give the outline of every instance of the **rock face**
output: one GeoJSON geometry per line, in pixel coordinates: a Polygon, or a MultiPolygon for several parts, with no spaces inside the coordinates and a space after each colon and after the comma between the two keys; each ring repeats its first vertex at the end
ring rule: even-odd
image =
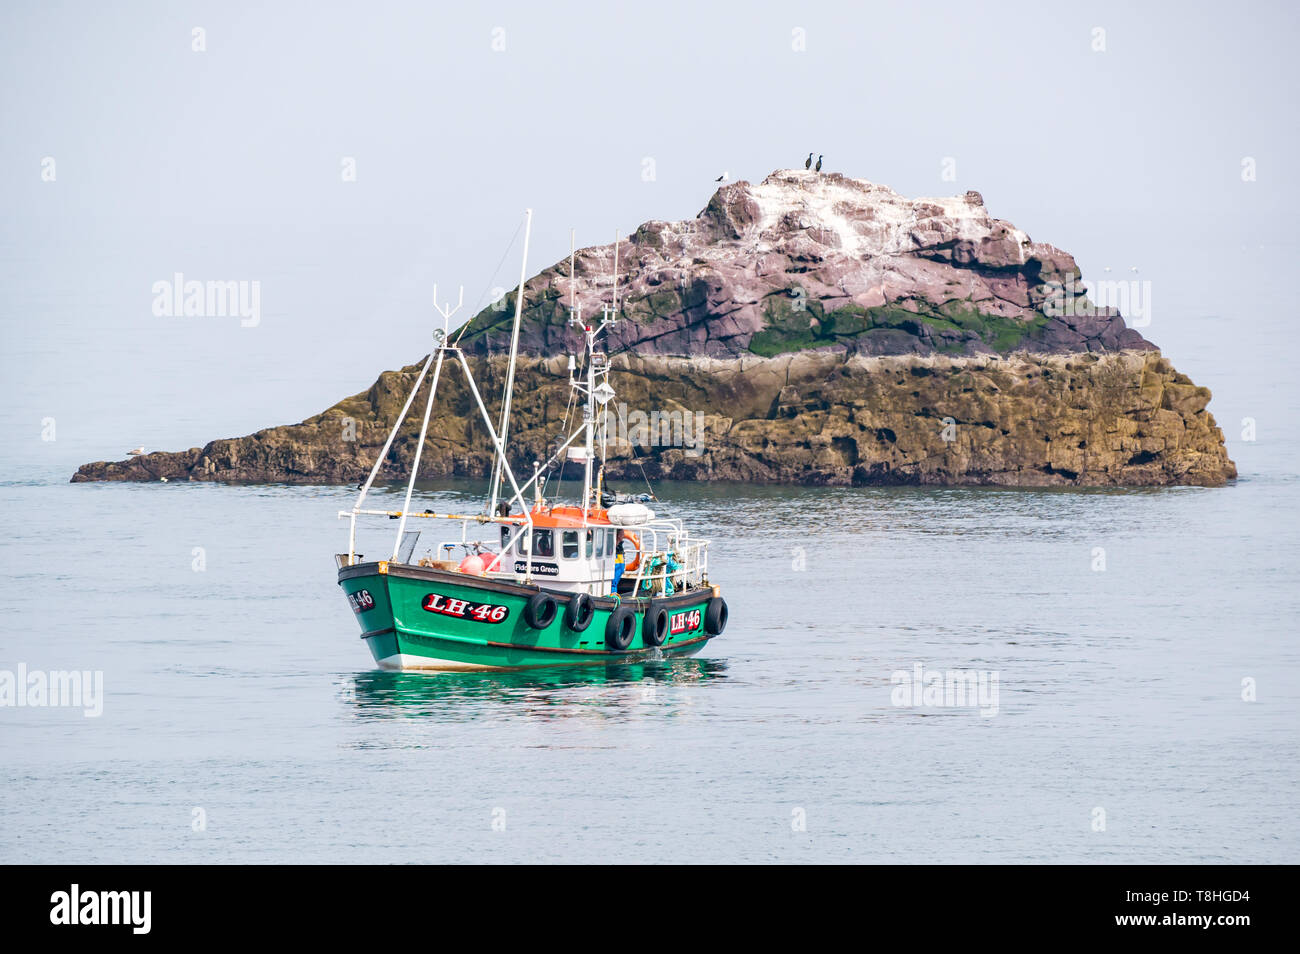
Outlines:
{"type": "MultiPolygon", "coordinates": [[[[722,188],[692,222],[648,222],[619,247],[619,318],[607,342],[618,397],[610,405],[609,476],[641,483],[641,477],[825,484],[1220,485],[1237,474],[1207,406],[1211,393],[1180,374],[1115,311],[1088,302],[1074,258],[989,216],[977,192],[956,198],[907,200],[883,186],[837,176],[788,171],[722,188]]],[[[306,421],[188,450],[84,465],[72,479],[356,483],[368,474],[420,368],[416,365],[381,375],[371,388],[306,421]]],[[[521,351],[511,428],[512,464],[523,474],[554,451],[568,403],[566,354],[581,347],[568,318],[571,300],[591,319],[611,297],[613,245],[579,251],[573,280],[566,259],[525,283],[521,351]]],[[[444,372],[420,471],[423,476],[488,476],[491,446],[461,374],[444,372]]],[[[514,301],[509,297],[474,317],[459,337],[490,406],[500,400],[514,301]]],[[[379,473],[384,480],[408,475],[425,399],[418,395],[379,473]]]]}
{"type": "MultiPolygon", "coordinates": [[[[642,467],[648,477],[841,485],[885,484],[1088,485],[1219,485],[1237,473],[1225,453],[1222,435],[1206,409],[1210,396],[1154,353],[988,356],[866,356],[832,352],[803,352],[784,356],[718,359],[620,355],[612,361],[618,396],[610,410],[609,475],[633,482],[626,489],[640,489],[642,467]]],[[[360,482],[368,473],[419,369],[419,365],[382,375],[373,387],[298,425],[273,428],[183,452],[149,454],[122,462],[84,465],[72,480],[211,480],[265,482],[360,482]]],[[[519,364],[512,428],[516,472],[531,473],[532,461],[548,459],[568,400],[564,359],[528,359],[519,364]]],[[[461,377],[452,374],[440,383],[439,409],[428,435],[421,475],[486,477],[491,446],[461,377]]],[[[425,397],[419,395],[380,473],[394,481],[409,473],[425,397]]],[[[476,359],[476,378],[488,394],[503,386],[505,360],[476,359]]]]}
{"type": "MultiPolygon", "coordinates": [[[[952,198],[906,199],[886,187],[838,175],[777,171],[755,187],[743,181],[721,188],[694,221],[645,223],[619,249],[619,316],[625,320],[610,334],[611,348],[646,354],[733,356],[828,348],[866,354],[987,354],[1026,350],[1042,353],[1154,348],[1113,309],[1089,302],[1073,257],[989,215],[978,192],[952,198]]],[[[580,338],[568,323],[570,303],[592,318],[611,300],[614,247],[610,245],[580,251],[570,280],[567,259],[526,282],[522,350],[549,356],[580,348],[580,338]]],[[[507,349],[514,308],[511,296],[475,316],[463,340],[480,354],[507,349]]]]}

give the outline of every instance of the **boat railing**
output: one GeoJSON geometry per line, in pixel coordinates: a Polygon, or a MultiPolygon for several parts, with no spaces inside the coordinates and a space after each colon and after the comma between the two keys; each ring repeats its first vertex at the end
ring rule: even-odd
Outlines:
{"type": "MultiPolygon", "coordinates": [[[[531,533],[533,526],[531,515],[492,516],[439,513],[430,510],[405,512],[398,510],[356,509],[338,512],[339,518],[350,518],[353,526],[351,536],[355,540],[355,527],[357,516],[381,516],[390,519],[441,519],[461,522],[461,536],[459,540],[441,541],[438,545],[438,551],[464,546],[466,553],[474,552],[491,553],[484,542],[470,539],[471,529],[489,524],[515,527],[514,531],[507,539],[506,548],[513,547],[521,536],[531,533]]],[[[419,532],[404,531],[396,563],[408,563],[412,560],[419,532]]],[[[354,565],[361,561],[361,554],[357,554],[353,543],[353,553],[336,556],[339,566],[354,565]]],[[[528,573],[504,573],[522,580],[530,579],[528,573]]]]}
{"type": "MultiPolygon", "coordinates": [[[[678,518],[660,518],[645,524],[614,526],[625,533],[634,535],[638,545],[635,569],[624,577],[632,580],[632,595],[640,597],[660,595],[707,585],[709,540],[695,539],[678,518]]],[[[422,564],[447,569],[460,561],[439,557],[461,547],[464,555],[480,554],[490,561],[493,557],[502,556],[497,568],[484,575],[527,583],[533,581],[531,556],[524,558],[525,570],[517,570],[518,561],[504,559],[506,553],[518,553],[521,537],[531,540],[534,525],[531,514],[500,516],[466,515],[425,510],[404,513],[407,519],[441,519],[461,522],[460,539],[440,540],[427,562],[421,557],[422,564]],[[514,528],[499,549],[498,542],[471,538],[471,534],[489,524],[514,528]]],[[[413,563],[418,531],[405,531],[397,563],[413,563]]],[[[361,516],[401,519],[403,511],[367,510],[339,511],[339,516],[355,520],[361,516]]],[[[348,555],[340,554],[337,560],[340,566],[348,566],[348,555]]],[[[608,582],[603,568],[594,583],[608,582]]],[[[351,554],[353,565],[361,560],[361,554],[351,554]]]]}
{"type": "Polygon", "coordinates": [[[636,533],[640,546],[636,569],[632,574],[634,596],[653,596],[701,586],[708,581],[708,540],[694,540],[679,519],[662,519],[651,523],[624,527],[624,532],[636,533]]]}

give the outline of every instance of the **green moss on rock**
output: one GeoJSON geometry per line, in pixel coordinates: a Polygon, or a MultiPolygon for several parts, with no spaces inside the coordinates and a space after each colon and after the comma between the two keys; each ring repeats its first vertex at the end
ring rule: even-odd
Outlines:
{"type": "Polygon", "coordinates": [[[785,295],[769,297],[764,308],[765,327],[753,336],[749,344],[749,351],[764,357],[801,350],[850,343],[859,339],[876,340],[895,339],[900,333],[920,340],[935,350],[947,354],[960,354],[966,351],[969,343],[978,340],[999,353],[1008,353],[1033,340],[1047,323],[1047,316],[1039,315],[1029,322],[981,312],[969,301],[954,301],[916,313],[896,305],[867,308],[854,304],[848,304],[827,313],[820,302],[803,300],[795,285],[785,295]]]}

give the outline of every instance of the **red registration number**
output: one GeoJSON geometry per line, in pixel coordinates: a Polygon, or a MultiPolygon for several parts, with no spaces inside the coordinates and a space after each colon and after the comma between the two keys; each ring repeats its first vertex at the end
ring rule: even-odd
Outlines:
{"type": "Polygon", "coordinates": [[[430,593],[425,596],[422,602],[422,608],[427,611],[452,617],[487,623],[500,623],[509,616],[509,608],[503,605],[472,602],[435,593],[430,593]]]}
{"type": "Polygon", "coordinates": [[[675,635],[693,631],[699,627],[701,622],[701,610],[696,609],[672,614],[670,618],[670,634],[675,635]]]}

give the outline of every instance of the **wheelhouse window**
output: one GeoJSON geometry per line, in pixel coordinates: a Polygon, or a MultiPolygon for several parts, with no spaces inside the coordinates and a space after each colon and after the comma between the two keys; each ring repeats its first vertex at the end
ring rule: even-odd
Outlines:
{"type": "Polygon", "coordinates": [[[616,531],[610,529],[605,531],[606,539],[606,553],[611,556],[616,555],[615,538],[616,531]]]}
{"type": "Polygon", "coordinates": [[[555,553],[553,531],[550,529],[535,529],[533,532],[533,555],[540,557],[553,557],[555,553]]]}
{"type": "Polygon", "coordinates": [[[587,559],[591,559],[594,554],[594,541],[595,531],[589,529],[585,531],[585,555],[587,559]]]}
{"type": "Polygon", "coordinates": [[[501,526],[501,550],[503,553],[508,550],[511,537],[514,532],[515,528],[508,526],[501,526]]]}
{"type": "Polygon", "coordinates": [[[578,538],[577,531],[573,530],[564,530],[562,536],[562,557],[567,560],[577,559],[578,555],[578,538]]]}
{"type": "MultiPolygon", "coordinates": [[[[604,531],[595,531],[595,557],[599,559],[603,558],[605,554],[605,535],[604,531]]],[[[593,531],[588,531],[589,535],[593,531]]]]}

